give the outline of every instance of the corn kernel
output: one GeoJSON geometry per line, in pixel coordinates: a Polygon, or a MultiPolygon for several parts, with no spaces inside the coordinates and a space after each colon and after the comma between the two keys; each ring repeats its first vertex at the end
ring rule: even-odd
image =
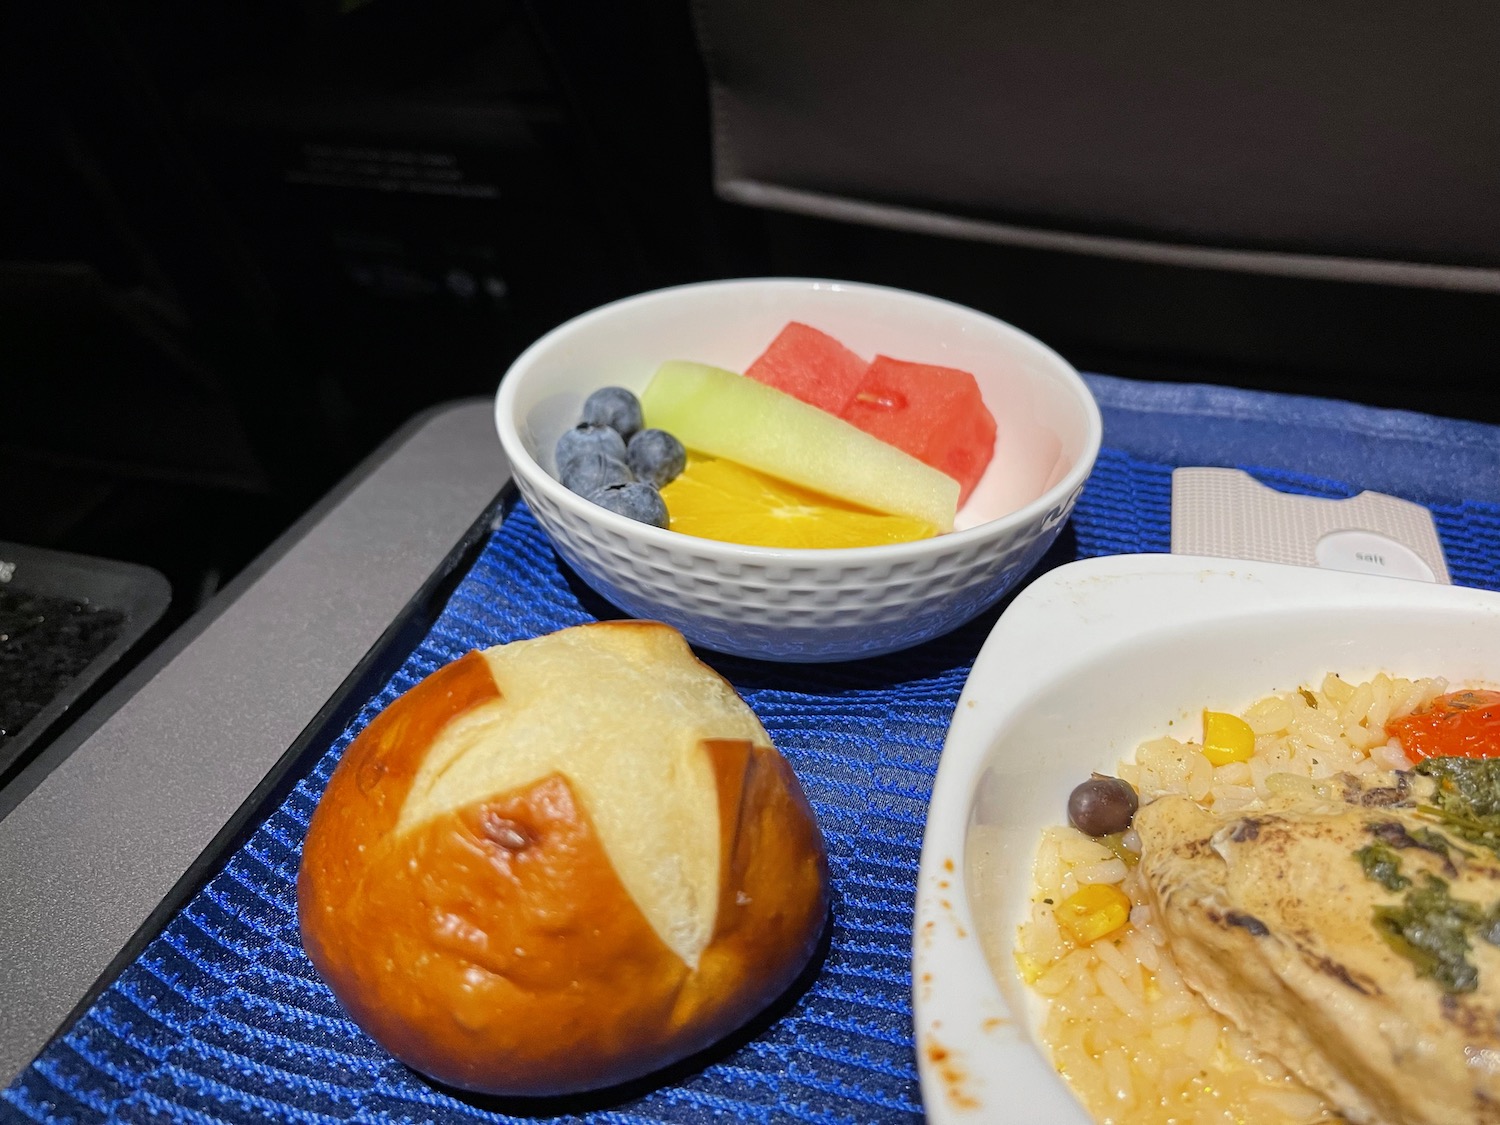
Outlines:
{"type": "Polygon", "coordinates": [[[1204,730],[1202,752],[1212,765],[1220,766],[1235,762],[1247,761],[1253,756],[1255,745],[1255,735],[1249,724],[1240,717],[1231,714],[1204,710],[1203,715],[1204,730]]]}
{"type": "Polygon", "coordinates": [[[1131,904],[1129,897],[1115,885],[1109,884],[1087,884],[1057,905],[1055,916],[1060,926],[1080,944],[1089,944],[1121,928],[1129,919],[1131,904]]]}

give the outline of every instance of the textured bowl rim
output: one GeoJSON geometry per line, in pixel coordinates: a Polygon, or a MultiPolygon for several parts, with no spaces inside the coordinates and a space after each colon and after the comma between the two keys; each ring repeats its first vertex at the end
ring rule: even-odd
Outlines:
{"type": "Polygon", "coordinates": [[[666,549],[687,549],[718,558],[730,557],[765,564],[815,560],[820,565],[861,565],[923,557],[939,543],[944,551],[984,542],[1009,529],[1023,526],[1049,510],[1065,506],[1091,473],[1102,444],[1102,418],[1096,399],[1075,368],[1050,346],[1002,319],[953,301],[891,286],[808,277],[756,277],[706,281],[659,288],[620,298],[570,318],[538,338],[509,365],[500,380],[495,399],[495,423],[500,443],[514,474],[578,519],[593,521],[621,535],[640,535],[666,549]],[[775,548],[730,543],[658,528],[603,509],[564,487],[530,455],[516,425],[514,401],[517,383],[511,375],[522,372],[561,337],[596,319],[603,319],[633,305],[665,300],[685,292],[747,287],[792,287],[809,290],[830,289],[894,294],[954,309],[989,321],[1042,351],[1059,365],[1059,373],[1083,412],[1085,425],[1084,444],[1070,469],[1038,498],[1006,514],[971,527],[905,543],[846,548],[775,548]]]}

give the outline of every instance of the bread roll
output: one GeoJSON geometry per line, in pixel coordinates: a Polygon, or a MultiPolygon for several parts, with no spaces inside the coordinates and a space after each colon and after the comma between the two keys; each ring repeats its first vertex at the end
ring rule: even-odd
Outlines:
{"type": "Polygon", "coordinates": [[[443,1084],[491,1094],[537,1096],[602,1088],[647,1074],[712,1044],[759,1012],[794,981],[815,952],[828,912],[827,855],[815,818],[794,775],[749,707],[665,624],[633,621],[589,624],[467,655],[429,675],[370,722],[340,761],[311,820],[298,881],[299,921],[307,954],[352,1018],[397,1058],[443,1084]]]}

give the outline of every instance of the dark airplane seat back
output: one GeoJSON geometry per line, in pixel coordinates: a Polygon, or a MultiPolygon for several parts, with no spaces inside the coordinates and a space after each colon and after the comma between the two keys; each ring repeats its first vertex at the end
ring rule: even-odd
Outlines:
{"type": "Polygon", "coordinates": [[[1375,0],[1122,4],[1044,0],[696,0],[695,19],[711,89],[716,190],[722,199],[767,209],[950,238],[1230,271],[1484,293],[1500,293],[1500,4],[1463,0],[1439,7],[1375,0]]]}

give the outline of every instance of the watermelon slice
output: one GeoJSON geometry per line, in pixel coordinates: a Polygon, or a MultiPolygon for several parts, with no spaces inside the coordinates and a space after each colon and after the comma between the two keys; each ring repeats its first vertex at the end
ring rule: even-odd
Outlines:
{"type": "Polygon", "coordinates": [[[959,505],[968,498],[992,458],[997,425],[984,403],[974,375],[962,370],[877,356],[839,416],[871,435],[881,439],[957,480],[960,486],[959,505]]]}
{"type": "Polygon", "coordinates": [[[745,372],[747,376],[833,414],[840,414],[853,396],[868,367],[866,361],[832,337],[803,323],[793,321],[787,324],[763,353],[745,372]]]}

